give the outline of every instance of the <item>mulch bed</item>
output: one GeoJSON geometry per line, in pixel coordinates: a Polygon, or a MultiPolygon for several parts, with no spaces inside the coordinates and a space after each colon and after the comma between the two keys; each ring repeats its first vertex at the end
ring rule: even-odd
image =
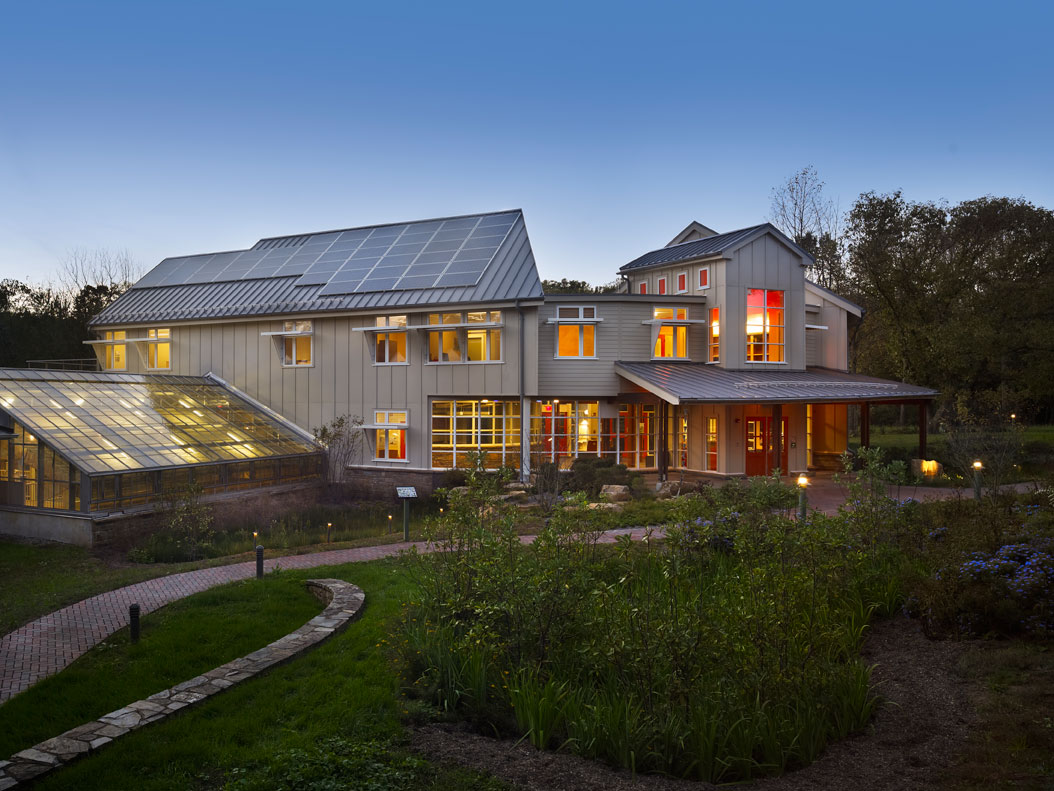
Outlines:
{"type": "MultiPolygon", "coordinates": [[[[884,701],[867,731],[831,746],[815,764],[786,775],[737,786],[764,791],[802,791],[817,789],[867,791],[902,791],[937,788],[941,771],[952,763],[963,746],[974,718],[969,685],[954,671],[964,647],[958,643],[927,640],[915,622],[899,617],[875,624],[863,647],[864,661],[875,666],[873,678],[884,701]]],[[[657,776],[638,776],[569,754],[538,751],[525,741],[499,740],[483,736],[462,725],[434,724],[413,729],[410,748],[438,763],[485,771],[524,791],[705,791],[714,785],[657,776]]]]}

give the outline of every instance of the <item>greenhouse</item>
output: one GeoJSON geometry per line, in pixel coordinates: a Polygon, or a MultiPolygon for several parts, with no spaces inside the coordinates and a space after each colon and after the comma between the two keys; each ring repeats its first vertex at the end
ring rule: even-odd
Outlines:
{"type": "Polygon", "coordinates": [[[319,479],[324,458],[309,434],[214,376],[205,377],[11,369],[0,369],[0,507],[7,511],[31,511],[97,517],[157,503],[168,492],[177,491],[192,484],[209,494],[319,479]]]}

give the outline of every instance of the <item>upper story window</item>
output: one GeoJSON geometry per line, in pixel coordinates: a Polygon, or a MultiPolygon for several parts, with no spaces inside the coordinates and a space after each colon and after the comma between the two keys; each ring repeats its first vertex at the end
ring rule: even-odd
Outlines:
{"type": "Polygon", "coordinates": [[[313,365],[313,326],[311,320],[294,320],[283,322],[283,365],[288,367],[309,366],[313,365]]]}
{"type": "Polygon", "coordinates": [[[659,277],[658,280],[658,288],[657,293],[660,295],[665,295],[667,292],[667,281],[666,277],[659,277]]]}
{"type": "MultiPolygon", "coordinates": [[[[659,323],[653,351],[653,358],[671,358],[684,359],[688,357],[687,346],[687,324],[669,324],[659,323]]],[[[688,309],[685,307],[653,308],[653,319],[659,322],[688,322],[688,309]]]]}
{"type": "Polygon", "coordinates": [[[708,362],[719,362],[719,347],[720,325],[719,308],[712,308],[709,310],[708,333],[708,362]]]}
{"type": "MultiPolygon", "coordinates": [[[[105,368],[108,370],[126,370],[127,366],[127,345],[124,343],[108,343],[105,347],[105,368]]],[[[105,341],[124,341],[126,338],[126,331],[107,331],[105,334],[105,341]]]]}
{"type": "Polygon", "coordinates": [[[376,440],[375,459],[405,461],[407,457],[406,439],[407,427],[407,413],[403,411],[375,410],[376,440]]]}
{"type": "Polygon", "coordinates": [[[557,310],[557,316],[555,320],[557,327],[556,358],[596,358],[596,306],[560,306],[557,310]]]}
{"type": "Polygon", "coordinates": [[[429,315],[428,327],[449,326],[449,329],[428,329],[429,363],[455,362],[482,363],[487,362],[500,362],[502,358],[502,311],[469,311],[465,313],[458,312],[429,315]]]}
{"type": "Polygon", "coordinates": [[[747,320],[746,324],[747,344],[747,362],[783,362],[785,358],[784,348],[785,326],[784,292],[775,290],[749,289],[747,295],[747,320]]]}
{"type": "Polygon", "coordinates": [[[375,364],[403,364],[407,362],[407,316],[403,315],[376,317],[376,326],[389,328],[388,332],[376,332],[375,337],[375,364]]]}
{"type": "Polygon", "coordinates": [[[701,267],[698,271],[697,277],[698,289],[702,290],[709,288],[709,274],[710,272],[709,267],[701,267]]]}
{"type": "Polygon", "coordinates": [[[647,294],[647,285],[646,281],[641,281],[639,284],[639,294],[647,294]]]}
{"type": "Polygon", "coordinates": [[[171,347],[171,329],[149,329],[148,333],[147,356],[148,368],[158,370],[166,370],[171,368],[171,357],[170,353],[171,347]]]}
{"type": "Polygon", "coordinates": [[[677,289],[677,293],[686,293],[688,290],[688,272],[677,273],[676,279],[677,289]]]}

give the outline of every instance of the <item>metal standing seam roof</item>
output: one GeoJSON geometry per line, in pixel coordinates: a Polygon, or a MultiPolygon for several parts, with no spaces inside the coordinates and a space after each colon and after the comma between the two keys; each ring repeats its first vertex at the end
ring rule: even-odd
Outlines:
{"type": "Polygon", "coordinates": [[[316,453],[320,450],[296,426],[258,405],[212,377],[11,369],[0,369],[0,413],[6,413],[80,470],[89,474],[108,474],[316,453]]]}
{"type": "Polygon", "coordinates": [[[621,267],[619,271],[624,272],[655,266],[671,264],[707,257],[717,256],[742,244],[759,232],[765,230],[772,232],[783,241],[811,260],[811,256],[795,244],[774,226],[769,223],[763,223],[758,225],[719,234],[650,251],[621,267]]]}
{"type": "MultiPolygon", "coordinates": [[[[165,260],[90,322],[95,327],[129,324],[335,311],[380,310],[409,307],[501,302],[542,298],[542,288],[521,210],[504,212],[404,223],[407,229],[449,222],[493,222],[507,216],[511,224],[502,240],[487,260],[456,262],[455,256],[472,253],[450,251],[449,268],[480,266],[482,271],[465,271],[465,277],[434,275],[433,280],[438,286],[394,289],[387,280],[376,280],[376,290],[365,279],[352,293],[332,293],[339,285],[311,282],[312,266],[327,266],[321,253],[313,265],[302,251],[310,245],[322,250],[325,242],[314,244],[311,240],[337,238],[343,231],[263,239],[250,250],[165,260]],[[265,276],[255,276],[271,269],[260,257],[278,251],[286,262],[265,276]],[[238,270],[238,256],[244,253],[254,256],[238,270]],[[444,286],[446,278],[464,284],[444,286]]],[[[402,281],[418,283],[430,276],[415,276],[417,269],[432,271],[438,264],[406,263],[402,281]]],[[[347,230],[358,234],[391,228],[385,225],[347,230]]]]}
{"type": "Polygon", "coordinates": [[[672,403],[698,402],[713,403],[887,401],[932,399],[939,394],[935,390],[890,380],[820,368],[809,368],[803,371],[791,370],[727,370],[717,366],[697,363],[627,362],[615,362],[615,373],[672,403]]]}

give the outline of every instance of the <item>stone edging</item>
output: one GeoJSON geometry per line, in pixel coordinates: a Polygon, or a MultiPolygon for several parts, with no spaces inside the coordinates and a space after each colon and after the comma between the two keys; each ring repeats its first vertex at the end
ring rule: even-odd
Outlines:
{"type": "Polygon", "coordinates": [[[250,654],[227,663],[204,674],[149,696],[18,753],[6,761],[0,761],[0,791],[6,791],[24,782],[37,779],[47,773],[95,751],[125,734],[161,720],[182,709],[200,703],[211,696],[291,659],[342,630],[360,613],[364,600],[364,592],[355,585],[336,579],[306,580],[309,590],[328,605],[323,612],[295,631],[250,654]]]}

